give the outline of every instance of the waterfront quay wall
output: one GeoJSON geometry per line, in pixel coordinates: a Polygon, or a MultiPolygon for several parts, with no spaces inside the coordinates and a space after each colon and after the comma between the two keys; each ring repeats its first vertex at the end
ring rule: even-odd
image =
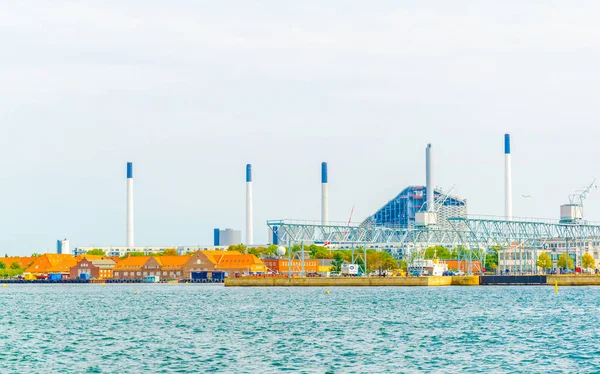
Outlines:
{"type": "Polygon", "coordinates": [[[323,278],[229,278],[225,279],[225,286],[230,287],[292,287],[296,286],[303,287],[329,287],[350,286],[354,287],[361,286],[448,286],[452,285],[452,277],[431,276],[429,277],[379,277],[375,278],[363,277],[323,278]]]}
{"type": "Polygon", "coordinates": [[[375,278],[365,277],[327,278],[225,278],[225,286],[230,287],[329,287],[350,286],[354,287],[361,286],[461,286],[496,285],[500,286],[513,285],[533,285],[584,286],[600,286],[600,276],[592,275],[527,275],[523,276],[456,276],[404,277],[375,278]]]}
{"type": "Polygon", "coordinates": [[[593,285],[596,286],[600,285],[600,276],[596,275],[547,275],[547,284],[553,286],[556,284],[559,286],[589,286],[593,285]]]}
{"type": "Polygon", "coordinates": [[[450,285],[457,286],[476,286],[480,285],[480,276],[452,276],[452,284],[450,285]]]}

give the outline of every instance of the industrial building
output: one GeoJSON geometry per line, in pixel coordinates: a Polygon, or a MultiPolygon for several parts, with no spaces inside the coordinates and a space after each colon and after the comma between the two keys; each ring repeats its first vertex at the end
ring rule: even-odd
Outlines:
{"type": "Polygon", "coordinates": [[[144,255],[149,255],[161,253],[168,249],[175,248],[180,256],[200,250],[222,250],[227,249],[228,246],[213,246],[191,245],[181,245],[179,246],[140,246],[129,248],[125,246],[78,246],[74,248],[73,253],[74,256],[78,256],[87,253],[88,251],[96,249],[104,251],[107,257],[123,257],[133,252],[140,253],[144,253],[144,255]]]}
{"type": "Polygon", "coordinates": [[[70,254],[70,241],[65,238],[66,239],[58,240],[57,241],[57,254],[70,254]]]}
{"type": "Polygon", "coordinates": [[[223,230],[216,228],[214,230],[214,238],[213,243],[215,247],[220,247],[218,246],[227,247],[233,245],[237,245],[242,243],[242,236],[240,230],[227,229],[223,230]]]}
{"type": "MultiPolygon", "coordinates": [[[[326,162],[321,163],[321,208],[319,221],[268,220],[268,244],[322,244],[332,249],[368,247],[388,251],[396,257],[411,261],[422,259],[426,248],[438,245],[450,248],[461,246],[464,257],[458,259],[457,267],[463,268],[462,262],[469,262],[465,272],[475,272],[485,267],[485,256],[491,247],[500,247],[505,256],[500,266],[526,272],[535,272],[535,260],[542,251],[560,252],[561,245],[576,241],[588,244],[577,247],[580,252],[586,246],[594,258],[598,259],[600,250],[593,243],[600,243],[600,225],[590,225],[583,218],[583,201],[595,181],[585,189],[569,196],[569,203],[561,206],[560,221],[525,220],[512,217],[512,203],[511,140],[509,134],[505,134],[503,151],[504,161],[504,217],[473,217],[467,215],[467,199],[451,193],[453,188],[446,191],[435,187],[433,168],[433,147],[428,143],[425,150],[426,183],[406,187],[374,213],[358,224],[349,223],[333,223],[329,221],[328,202],[330,198],[328,188],[328,166],[326,162]]],[[[169,248],[176,248],[179,254],[186,254],[200,250],[216,250],[242,243],[242,231],[230,229],[214,229],[212,246],[197,245],[162,247],[133,245],[133,168],[131,163],[127,163],[126,245],[122,246],[97,247],[93,246],[75,248],[73,254],[78,255],[97,248],[103,250],[109,256],[124,256],[132,252],[142,252],[147,255],[164,251],[169,248]]],[[[245,168],[246,196],[246,216],[245,243],[248,247],[254,245],[252,166],[248,163],[245,168]]],[[[59,244],[57,249],[65,254],[68,242],[59,244]]],[[[576,255],[576,263],[580,263],[581,255],[576,255]]]]}
{"type": "MultiPolygon", "coordinates": [[[[374,225],[393,228],[411,228],[417,226],[417,213],[426,211],[426,204],[427,186],[420,186],[411,186],[404,188],[401,192],[373,214],[366,220],[374,225]]],[[[453,195],[449,195],[438,189],[434,189],[434,201],[437,206],[437,223],[439,227],[450,228],[447,219],[451,217],[467,217],[467,203],[466,199],[453,195]]]]}
{"type": "Polygon", "coordinates": [[[116,264],[114,260],[109,258],[103,259],[92,259],[82,258],[76,265],[70,268],[70,279],[77,279],[81,278],[86,279],[109,279],[113,278],[113,270],[116,264]]]}

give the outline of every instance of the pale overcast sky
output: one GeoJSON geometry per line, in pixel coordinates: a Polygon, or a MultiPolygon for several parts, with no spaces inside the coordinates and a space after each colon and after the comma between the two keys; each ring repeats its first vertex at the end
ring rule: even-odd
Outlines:
{"type": "MultiPolygon", "coordinates": [[[[568,194],[600,176],[598,94],[600,79],[600,4],[595,1],[286,1],[92,1],[3,1],[0,8],[0,254],[24,254],[55,250],[56,238],[68,237],[74,245],[123,245],[125,240],[125,162],[134,161],[135,191],[135,239],[137,245],[211,244],[213,227],[244,229],[245,163],[254,164],[255,242],[266,242],[268,218],[320,219],[320,161],[330,163],[330,219],[346,221],[354,204],[354,220],[363,220],[408,185],[423,184],[425,144],[433,143],[435,155],[435,184],[443,188],[457,185],[455,192],[467,198],[469,214],[503,215],[503,133],[513,134],[514,216],[559,218],[559,205],[567,202],[568,194]]],[[[589,220],[600,221],[600,190],[588,196],[585,213],[589,220]]]]}

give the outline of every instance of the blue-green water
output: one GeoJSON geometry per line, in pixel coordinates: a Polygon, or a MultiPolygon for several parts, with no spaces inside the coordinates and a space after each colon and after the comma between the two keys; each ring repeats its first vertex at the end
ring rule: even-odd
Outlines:
{"type": "Polygon", "coordinates": [[[323,288],[225,288],[219,285],[12,285],[0,289],[0,372],[121,373],[170,372],[276,372],[285,371],[322,372],[591,372],[600,372],[600,287],[562,288],[557,296],[552,287],[331,288],[328,296],[323,288]]]}

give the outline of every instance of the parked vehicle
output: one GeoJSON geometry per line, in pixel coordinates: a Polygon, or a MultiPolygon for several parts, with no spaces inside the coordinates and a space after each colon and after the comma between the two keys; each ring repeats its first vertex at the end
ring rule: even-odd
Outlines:
{"type": "Polygon", "coordinates": [[[344,276],[358,276],[359,274],[359,265],[357,264],[342,264],[341,269],[341,274],[344,276]]]}

